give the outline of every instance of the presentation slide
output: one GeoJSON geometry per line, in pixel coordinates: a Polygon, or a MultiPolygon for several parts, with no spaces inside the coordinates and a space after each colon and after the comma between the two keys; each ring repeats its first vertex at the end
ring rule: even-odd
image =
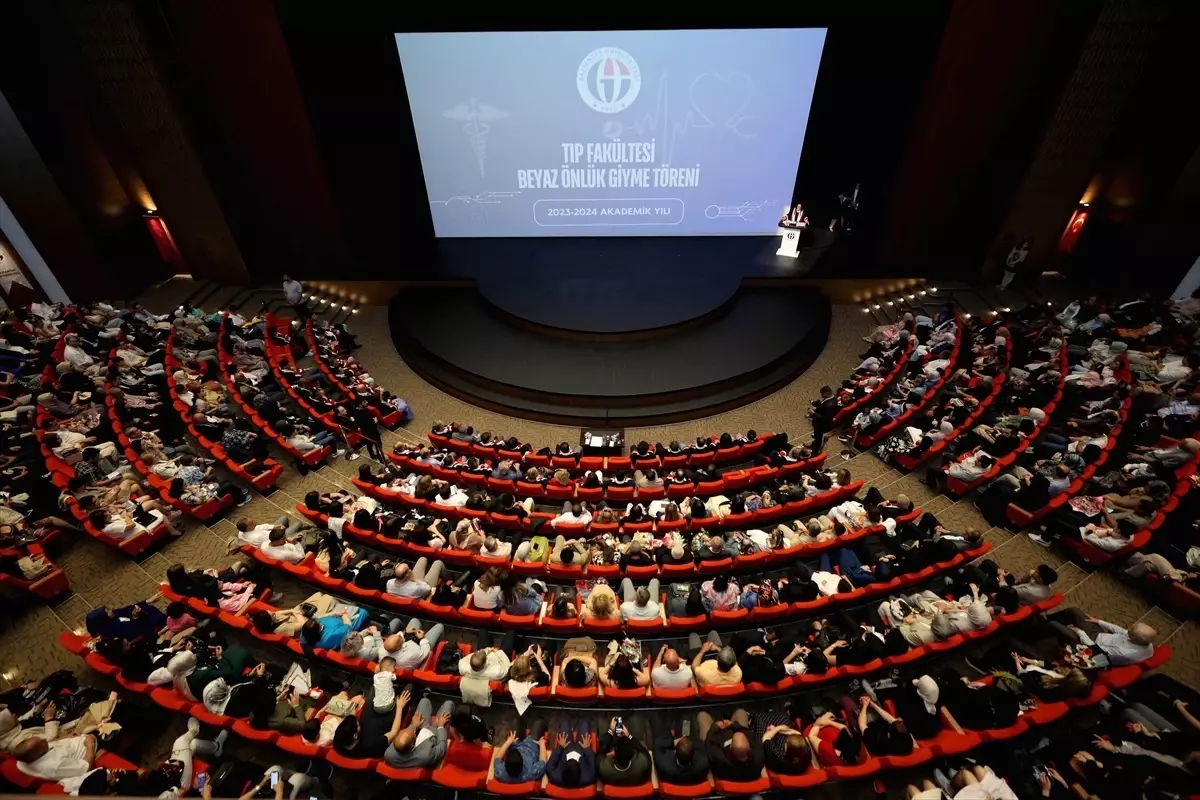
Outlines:
{"type": "Polygon", "coordinates": [[[396,34],[436,236],[445,237],[773,235],[780,216],[791,200],[826,32],[825,28],[727,30],[443,33],[396,34]]]}

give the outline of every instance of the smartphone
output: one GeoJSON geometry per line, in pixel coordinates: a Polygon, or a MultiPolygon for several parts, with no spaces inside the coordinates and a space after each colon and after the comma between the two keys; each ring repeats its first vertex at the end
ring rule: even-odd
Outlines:
{"type": "Polygon", "coordinates": [[[271,772],[270,779],[270,788],[274,789],[277,787],[279,780],[279,772],[271,772]]]}
{"type": "Polygon", "coordinates": [[[195,776],[196,787],[198,791],[203,791],[204,788],[207,782],[208,777],[207,773],[201,772],[195,776]]]}

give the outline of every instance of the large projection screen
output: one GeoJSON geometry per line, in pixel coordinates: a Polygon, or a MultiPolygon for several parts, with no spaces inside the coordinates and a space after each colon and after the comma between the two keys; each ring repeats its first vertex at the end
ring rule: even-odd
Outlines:
{"type": "Polygon", "coordinates": [[[826,32],[824,28],[671,31],[397,33],[396,38],[436,235],[446,237],[633,236],[760,235],[774,233],[780,213],[790,204],[826,32]]]}

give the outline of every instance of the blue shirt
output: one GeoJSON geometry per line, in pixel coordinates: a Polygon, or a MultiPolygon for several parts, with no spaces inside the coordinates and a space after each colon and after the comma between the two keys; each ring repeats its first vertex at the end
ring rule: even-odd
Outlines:
{"type": "Polygon", "coordinates": [[[315,643],[314,648],[333,650],[338,649],[348,633],[359,628],[366,621],[366,609],[356,608],[351,615],[352,623],[348,625],[341,615],[318,619],[318,621],[322,628],[322,635],[319,641],[315,643]]]}
{"type": "Polygon", "coordinates": [[[496,780],[506,783],[519,783],[541,779],[545,773],[545,763],[541,761],[540,747],[537,741],[531,737],[527,737],[512,744],[509,748],[520,753],[522,757],[523,767],[521,773],[517,776],[510,776],[502,758],[495,758],[494,771],[496,780]]]}

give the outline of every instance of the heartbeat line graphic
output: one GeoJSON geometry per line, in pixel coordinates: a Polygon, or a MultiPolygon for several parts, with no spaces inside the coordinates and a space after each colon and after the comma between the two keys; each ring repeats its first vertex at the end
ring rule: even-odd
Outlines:
{"type": "Polygon", "coordinates": [[[445,200],[430,200],[430,204],[438,204],[447,205],[451,203],[458,202],[469,204],[498,204],[504,199],[514,196],[521,192],[507,191],[502,192],[485,192],[479,193],[473,196],[465,195],[459,195],[453,196],[445,200]]]}
{"type": "Polygon", "coordinates": [[[669,76],[665,72],[660,78],[653,110],[629,123],[611,121],[604,126],[604,135],[610,139],[620,137],[626,128],[632,129],[640,138],[654,132],[665,136],[664,149],[666,164],[673,164],[674,149],[678,139],[685,136],[689,130],[715,129],[720,128],[730,131],[740,139],[754,139],[758,133],[751,130],[749,123],[760,118],[745,113],[753,99],[755,88],[753,79],[743,73],[731,73],[724,75],[713,72],[699,74],[688,87],[688,99],[691,106],[680,121],[671,123],[669,105],[669,76]],[[715,101],[716,107],[710,106],[715,101]]]}
{"type": "Polygon", "coordinates": [[[736,206],[709,205],[705,209],[705,216],[709,219],[715,219],[721,217],[737,217],[743,220],[751,220],[771,201],[748,201],[736,206]]]}

